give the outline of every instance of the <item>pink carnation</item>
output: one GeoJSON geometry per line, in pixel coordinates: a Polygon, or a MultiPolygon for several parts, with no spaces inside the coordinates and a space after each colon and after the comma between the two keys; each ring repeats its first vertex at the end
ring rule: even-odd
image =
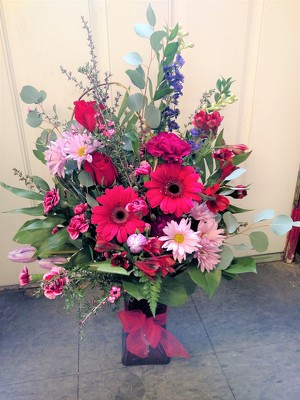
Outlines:
{"type": "Polygon", "coordinates": [[[136,168],[134,172],[136,176],[142,175],[146,175],[150,174],[150,173],[152,169],[150,164],[146,161],[143,161],[139,164],[141,165],[137,168],[136,168]]]}
{"type": "Polygon", "coordinates": [[[58,204],[60,200],[59,191],[55,189],[50,190],[52,191],[47,191],[45,196],[44,199],[43,205],[45,214],[49,213],[53,207],[54,207],[58,204]]]}
{"type": "Polygon", "coordinates": [[[62,294],[64,286],[68,284],[69,280],[66,275],[66,271],[64,268],[60,267],[53,267],[50,272],[44,275],[43,277],[42,288],[44,291],[44,295],[49,299],[53,299],[57,296],[62,294]]]}
{"type": "Polygon", "coordinates": [[[67,226],[67,231],[68,231],[72,240],[76,240],[81,232],[82,233],[83,233],[87,231],[89,227],[89,221],[86,219],[84,214],[78,214],[80,215],[75,215],[70,221],[68,228],[67,226]]]}
{"type": "Polygon", "coordinates": [[[88,208],[88,204],[87,203],[83,204],[85,203],[81,203],[77,205],[73,208],[74,214],[76,214],[76,215],[84,213],[88,208]]]}
{"type": "Polygon", "coordinates": [[[136,199],[126,205],[126,207],[125,207],[128,212],[137,213],[141,213],[141,214],[143,217],[147,215],[148,213],[149,212],[147,203],[143,199],[139,198],[136,199]]]}
{"type": "Polygon", "coordinates": [[[26,266],[24,266],[19,276],[19,278],[20,286],[24,286],[30,283],[30,279],[31,279],[29,274],[28,269],[26,266]]]}
{"type": "Polygon", "coordinates": [[[149,140],[146,144],[146,149],[148,153],[155,157],[161,157],[169,163],[173,163],[177,162],[182,163],[182,158],[190,154],[191,146],[186,141],[179,138],[176,134],[172,133],[162,132],[157,135],[149,140]]]}

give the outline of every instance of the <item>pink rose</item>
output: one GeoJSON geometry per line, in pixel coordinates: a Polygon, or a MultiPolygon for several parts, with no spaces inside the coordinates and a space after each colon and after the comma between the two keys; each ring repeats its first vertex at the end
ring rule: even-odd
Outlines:
{"type": "Polygon", "coordinates": [[[53,299],[57,296],[61,295],[63,291],[64,286],[68,285],[69,280],[66,275],[66,271],[64,268],[60,267],[53,267],[50,272],[44,275],[43,277],[42,288],[44,291],[44,295],[49,299],[53,299]]]}
{"type": "Polygon", "coordinates": [[[54,207],[58,204],[60,200],[59,191],[55,189],[50,190],[52,191],[47,191],[45,195],[43,205],[45,214],[49,213],[53,207],[54,207]]]}
{"type": "Polygon", "coordinates": [[[146,144],[146,149],[148,153],[155,157],[161,157],[169,163],[177,162],[182,163],[182,158],[190,154],[191,146],[184,140],[180,139],[177,135],[173,133],[161,132],[156,136],[150,139],[146,144]]]}
{"type": "Polygon", "coordinates": [[[72,218],[71,219],[69,224],[67,228],[68,233],[69,233],[72,240],[76,240],[81,232],[82,233],[83,233],[87,231],[89,227],[89,221],[86,219],[84,214],[79,214],[81,215],[76,215],[72,218]]]}
{"type": "Polygon", "coordinates": [[[118,176],[117,171],[111,159],[106,155],[95,151],[92,155],[92,162],[84,161],[84,170],[90,174],[93,181],[99,185],[110,186],[114,183],[118,176]]]}
{"type": "Polygon", "coordinates": [[[218,111],[213,111],[212,113],[208,113],[204,110],[200,110],[197,114],[195,114],[192,122],[194,126],[195,126],[208,132],[211,130],[215,133],[220,125],[224,117],[220,115],[218,111]]]}
{"type": "Polygon", "coordinates": [[[84,213],[88,208],[88,204],[86,203],[82,203],[77,205],[73,208],[74,214],[76,214],[76,215],[84,213]]]}
{"type": "Polygon", "coordinates": [[[30,279],[31,279],[29,274],[28,269],[26,266],[24,266],[19,276],[19,278],[20,286],[24,286],[30,283],[30,279]]]}
{"type": "Polygon", "coordinates": [[[36,257],[33,257],[37,249],[35,247],[31,246],[24,246],[24,247],[16,249],[8,253],[8,257],[11,261],[15,262],[28,263],[34,262],[36,259],[36,257]]]}

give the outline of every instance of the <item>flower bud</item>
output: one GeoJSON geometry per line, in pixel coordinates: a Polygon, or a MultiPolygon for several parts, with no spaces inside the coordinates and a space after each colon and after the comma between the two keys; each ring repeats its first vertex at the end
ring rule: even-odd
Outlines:
{"type": "Polygon", "coordinates": [[[34,262],[36,259],[36,257],[33,257],[36,251],[36,248],[32,246],[24,246],[24,247],[16,249],[8,253],[8,257],[11,261],[15,262],[28,263],[34,262]]]}

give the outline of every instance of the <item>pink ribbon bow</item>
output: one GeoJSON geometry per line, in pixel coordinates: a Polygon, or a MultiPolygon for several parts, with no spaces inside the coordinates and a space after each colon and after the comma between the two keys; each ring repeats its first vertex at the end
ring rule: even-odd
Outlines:
{"type": "Polygon", "coordinates": [[[128,351],[136,355],[141,358],[146,358],[148,355],[148,345],[155,349],[160,343],[168,357],[180,357],[189,358],[189,355],[183,346],[170,332],[163,328],[166,323],[166,313],[159,314],[154,317],[147,318],[145,314],[140,310],[134,310],[132,311],[122,311],[118,312],[119,318],[121,322],[124,332],[128,333],[126,340],[126,344],[128,351]]]}

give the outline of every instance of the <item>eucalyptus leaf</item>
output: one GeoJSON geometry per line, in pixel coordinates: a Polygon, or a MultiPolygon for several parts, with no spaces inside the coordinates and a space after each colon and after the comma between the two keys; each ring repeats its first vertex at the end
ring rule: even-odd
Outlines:
{"type": "Polygon", "coordinates": [[[162,41],[166,36],[166,32],[164,31],[157,31],[153,33],[150,38],[150,43],[153,50],[157,52],[162,49],[162,41]]]}
{"type": "Polygon", "coordinates": [[[99,204],[96,199],[95,199],[90,195],[87,193],[86,196],[86,200],[89,206],[92,207],[98,206],[99,204]]]}
{"type": "Polygon", "coordinates": [[[226,225],[227,229],[230,234],[235,232],[240,225],[238,221],[234,215],[229,211],[228,211],[223,214],[223,219],[226,225]]]}
{"type": "Polygon", "coordinates": [[[266,209],[261,212],[254,215],[254,222],[257,223],[264,220],[273,219],[275,217],[275,213],[274,210],[270,209],[266,209]]]}
{"type": "Polygon", "coordinates": [[[144,96],[140,93],[136,93],[136,94],[131,95],[128,97],[127,104],[129,109],[133,111],[137,112],[141,111],[144,105],[145,100],[144,96]]]}
{"type": "Polygon", "coordinates": [[[269,242],[268,237],[264,232],[258,231],[254,231],[256,232],[251,232],[249,235],[250,241],[253,247],[253,249],[257,251],[257,252],[261,252],[266,251],[269,245],[269,242]]]}
{"type": "Polygon", "coordinates": [[[145,81],[143,77],[135,70],[125,70],[126,74],[130,77],[131,82],[137,87],[140,89],[144,89],[145,87],[145,81]]]}
{"type": "Polygon", "coordinates": [[[147,124],[151,129],[155,129],[159,127],[161,120],[161,114],[158,108],[153,105],[149,104],[151,105],[146,106],[145,111],[145,119],[147,123],[147,124]]]}
{"type": "Polygon", "coordinates": [[[133,66],[137,66],[141,64],[143,61],[142,57],[136,52],[129,52],[131,53],[127,53],[123,58],[125,62],[126,61],[129,64],[133,66]]]}
{"type": "Polygon", "coordinates": [[[152,8],[151,4],[150,2],[147,8],[146,13],[147,20],[150,26],[154,27],[156,23],[156,19],[155,14],[152,8]]]}
{"type": "Polygon", "coordinates": [[[39,112],[35,110],[33,110],[28,113],[26,121],[28,125],[34,128],[35,128],[41,125],[42,121],[43,121],[41,116],[39,112]]]}
{"type": "Polygon", "coordinates": [[[248,246],[244,243],[240,243],[242,244],[233,244],[234,249],[240,251],[245,250],[249,250],[249,246],[248,246]]]}
{"type": "Polygon", "coordinates": [[[272,230],[276,235],[281,236],[282,236],[292,229],[293,225],[293,221],[292,218],[286,215],[279,215],[272,221],[271,228],[272,230]]]}
{"type": "Polygon", "coordinates": [[[81,185],[88,188],[88,187],[95,186],[95,184],[91,176],[88,172],[84,171],[80,171],[79,175],[78,173],[78,178],[81,185]]]}
{"type": "Polygon", "coordinates": [[[218,268],[222,270],[223,269],[225,269],[229,267],[234,257],[234,254],[232,250],[229,246],[224,245],[222,249],[222,251],[220,255],[220,261],[217,267],[218,268]]]}
{"type": "Polygon", "coordinates": [[[42,91],[38,91],[35,87],[28,85],[23,87],[20,93],[20,96],[23,102],[27,104],[38,104],[42,102],[46,99],[47,95],[45,91],[41,90],[42,91]]]}
{"type": "Polygon", "coordinates": [[[137,35],[144,38],[150,38],[153,32],[153,29],[151,25],[147,24],[146,24],[139,23],[134,25],[134,30],[137,35]]]}

